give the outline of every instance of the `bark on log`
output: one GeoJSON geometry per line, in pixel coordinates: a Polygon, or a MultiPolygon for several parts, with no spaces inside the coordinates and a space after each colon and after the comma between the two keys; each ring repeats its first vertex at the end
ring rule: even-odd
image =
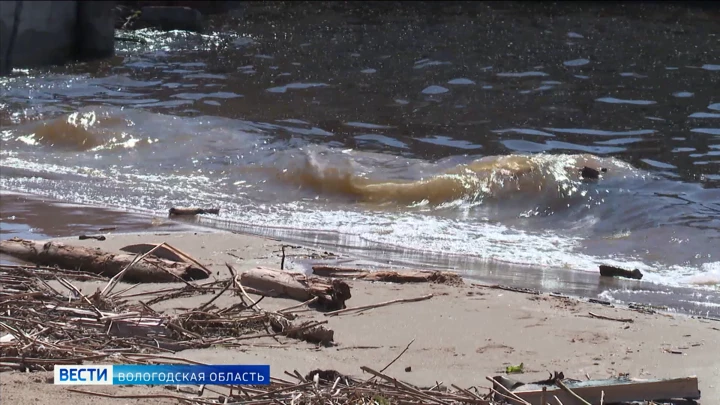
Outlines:
{"type": "MultiPolygon", "coordinates": [[[[136,255],[110,253],[99,249],[77,246],[71,246],[56,242],[44,242],[14,238],[0,242],[0,252],[38,265],[55,266],[70,270],[80,270],[108,277],[113,277],[121,271],[135,259],[136,255]]],[[[178,278],[188,281],[208,278],[210,274],[197,266],[185,263],[180,263],[162,259],[149,255],[126,271],[123,277],[123,281],[138,283],[178,282],[178,278]]]]}
{"type": "Polygon", "coordinates": [[[262,292],[264,296],[285,297],[304,302],[316,297],[318,298],[318,304],[328,311],[346,308],[345,301],[351,298],[350,287],[344,282],[340,280],[328,280],[317,277],[308,277],[301,273],[296,273],[261,267],[243,272],[239,277],[240,283],[244,286],[262,292]]]}
{"type": "Polygon", "coordinates": [[[416,270],[399,272],[388,270],[369,271],[359,269],[341,268],[329,266],[313,266],[312,268],[315,275],[326,277],[360,279],[368,281],[377,281],[399,283],[409,283],[430,282],[444,284],[463,284],[462,278],[458,274],[449,272],[416,270]]]}
{"type": "Polygon", "coordinates": [[[599,268],[601,276],[606,277],[621,277],[639,280],[643,279],[643,275],[639,269],[629,270],[607,265],[600,265],[599,268]]]}

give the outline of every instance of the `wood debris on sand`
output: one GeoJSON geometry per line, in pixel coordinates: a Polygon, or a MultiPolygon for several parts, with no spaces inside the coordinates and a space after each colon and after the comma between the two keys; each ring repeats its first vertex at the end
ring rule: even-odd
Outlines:
{"type": "MultiPolygon", "coordinates": [[[[142,262],[156,264],[158,260],[194,267],[209,275],[207,268],[186,254],[164,243],[137,247],[136,254],[124,267],[113,273],[63,270],[57,267],[41,267],[38,262],[63,266],[51,259],[37,260],[44,255],[58,259],[65,255],[52,253],[69,249],[66,245],[13,239],[0,246],[6,249],[8,245],[36,260],[37,266],[0,265],[0,370],[36,371],[51,370],[54,365],[94,362],[130,364],[199,364],[182,358],[163,354],[194,348],[246,346],[249,340],[283,336],[290,339],[280,344],[300,340],[320,344],[333,344],[335,332],[325,327],[328,321],[298,321],[298,308],[321,301],[335,310],[325,316],[362,311],[401,302],[413,302],[432,298],[432,294],[424,296],[350,308],[346,308],[345,301],[350,298],[350,289],[336,270],[333,280],[262,268],[238,275],[229,264],[230,278],[200,283],[174,276],[169,280],[184,282],[181,286],[142,292],[133,291],[134,285],[113,293],[121,277],[142,262]],[[163,301],[197,295],[208,295],[208,299],[194,308],[165,312],[151,307],[163,301]],[[303,302],[279,311],[264,311],[258,304],[267,296],[286,296],[303,302]],[[83,293],[73,282],[107,280],[107,285],[89,295],[83,293]],[[223,306],[216,304],[226,291],[238,298],[223,306]],[[247,291],[263,294],[256,302],[247,291]],[[183,260],[174,262],[154,254],[183,260]],[[109,281],[97,273],[113,275],[109,281]]],[[[192,392],[173,387],[174,393],[163,391],[147,395],[114,395],[83,389],[66,389],[74,392],[106,398],[131,399],[173,399],[184,404],[390,404],[411,403],[415,404],[546,405],[555,399],[564,404],[598,404],[604,401],[656,401],[669,398],[700,399],[697,378],[691,377],[661,380],[598,380],[579,383],[557,375],[544,385],[516,383],[509,388],[489,376],[492,387],[478,388],[447,387],[440,383],[423,389],[382,373],[410,348],[410,344],[385,367],[360,367],[370,377],[364,380],[344,375],[334,370],[316,369],[304,376],[297,371],[285,372],[292,380],[272,376],[270,386],[224,386],[202,387],[192,392]]],[[[624,322],[632,320],[589,313],[595,318],[624,322]]],[[[350,278],[371,279],[368,272],[351,272],[350,278]]],[[[432,276],[424,273],[411,275],[408,281],[432,276]]],[[[88,249],[92,254],[121,256],[88,249]]]]}
{"type": "Polygon", "coordinates": [[[397,283],[432,283],[454,285],[463,285],[464,283],[461,276],[457,273],[438,271],[418,270],[412,271],[408,270],[404,270],[400,272],[392,270],[376,270],[372,271],[359,269],[348,268],[320,265],[312,266],[313,274],[320,276],[347,279],[358,279],[366,281],[375,281],[397,283]]]}
{"type": "Polygon", "coordinates": [[[176,262],[149,255],[140,260],[136,260],[138,256],[129,254],[117,254],[89,247],[77,246],[51,241],[48,242],[13,238],[8,240],[0,241],[0,252],[19,259],[43,266],[55,266],[68,269],[81,269],[86,272],[111,277],[123,273],[123,281],[135,282],[159,283],[163,282],[199,280],[208,278],[210,274],[207,269],[202,268],[192,263],[176,262]]]}
{"type": "Polygon", "coordinates": [[[283,336],[320,343],[333,340],[333,334],[319,322],[297,323],[295,314],[263,311],[240,295],[237,303],[224,307],[217,307],[212,302],[228,289],[240,294],[235,278],[198,284],[188,283],[184,286],[134,294],[131,287],[117,293],[112,293],[114,279],[103,289],[89,295],[83,294],[70,280],[97,280],[97,274],[49,268],[2,265],[0,271],[0,370],[48,370],[55,364],[80,364],[84,361],[98,361],[122,353],[143,353],[174,352],[186,349],[214,346],[235,346],[244,344],[248,340],[266,337],[283,336]],[[203,294],[214,296],[198,307],[172,314],[154,310],[151,306],[165,300],[203,294]],[[146,302],[129,299],[142,296],[150,298],[146,302]]]}
{"type": "Polygon", "coordinates": [[[337,279],[331,280],[318,277],[309,277],[303,274],[263,267],[259,267],[245,272],[238,277],[243,286],[249,288],[262,295],[277,297],[285,297],[305,302],[316,297],[318,304],[327,310],[337,310],[346,308],[345,302],[351,298],[350,287],[343,281],[337,279]]]}

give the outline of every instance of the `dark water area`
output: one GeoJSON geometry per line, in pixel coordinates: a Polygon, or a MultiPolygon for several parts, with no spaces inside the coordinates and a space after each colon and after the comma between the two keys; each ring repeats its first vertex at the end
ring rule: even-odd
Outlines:
{"type": "Polygon", "coordinates": [[[343,249],[383,261],[448,266],[463,271],[508,266],[525,269],[521,280],[537,280],[539,272],[577,271],[594,278],[601,262],[641,269],[651,283],[717,292],[720,279],[720,11],[710,7],[683,7],[656,2],[631,4],[496,2],[379,2],[365,8],[346,3],[251,3],[226,15],[213,16],[205,34],[143,30],[119,34],[117,55],[109,60],[15,74],[2,80],[0,188],[71,202],[93,204],[153,214],[177,205],[222,206],[220,218],[202,218],[203,225],[244,231],[343,249]],[[583,166],[609,169],[598,181],[589,181],[578,174],[583,166]]]}

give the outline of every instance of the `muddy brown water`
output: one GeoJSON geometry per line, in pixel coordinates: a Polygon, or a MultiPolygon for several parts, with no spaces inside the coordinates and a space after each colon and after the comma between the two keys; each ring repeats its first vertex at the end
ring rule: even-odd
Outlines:
{"type": "MultiPolygon", "coordinates": [[[[178,205],[221,206],[221,217],[203,217],[201,225],[254,233],[338,249],[381,262],[450,267],[477,277],[561,289],[628,301],[646,293],[658,300],[717,312],[720,272],[720,16],[717,10],[646,4],[622,7],[535,5],[528,3],[453,3],[431,5],[359,7],[341,3],[316,4],[254,3],[211,20],[207,33],[139,31],[119,34],[117,55],[109,60],[42,70],[20,71],[2,80],[1,188],[65,202],[95,204],[152,216],[178,205]],[[647,276],[633,296],[625,286],[597,286],[597,266],[603,262],[642,270],[647,276]],[[597,182],[580,178],[578,170],[586,165],[609,169],[597,182]],[[694,291],[683,297],[650,293],[672,287],[694,291]]],[[[2,229],[11,229],[7,219],[19,206],[3,197],[2,229]]]]}

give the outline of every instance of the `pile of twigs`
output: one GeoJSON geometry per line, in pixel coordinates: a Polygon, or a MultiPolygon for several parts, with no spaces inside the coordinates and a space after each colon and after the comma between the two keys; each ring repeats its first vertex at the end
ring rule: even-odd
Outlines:
{"type": "MultiPolygon", "coordinates": [[[[51,268],[0,265],[0,369],[25,370],[51,370],[55,364],[81,364],[86,361],[112,361],[126,364],[183,363],[197,363],[177,357],[157,353],[212,346],[239,346],[251,339],[281,335],[297,338],[300,331],[319,327],[317,322],[292,326],[292,311],[302,304],[276,312],[264,311],[245,291],[234,276],[230,279],[163,289],[146,292],[134,292],[135,285],[118,292],[111,292],[117,284],[114,279],[91,295],[86,295],[73,283],[107,280],[92,274],[51,268]],[[213,296],[195,308],[167,315],[150,307],[166,300],[204,294],[213,296]],[[237,302],[221,309],[213,303],[228,290],[236,292],[237,302]]],[[[269,386],[200,386],[189,392],[189,387],[166,387],[176,392],[147,395],[113,395],[73,389],[69,390],[97,396],[120,398],[173,398],[187,404],[220,404],[249,403],[258,405],[274,403],[311,404],[469,403],[474,404],[494,404],[479,393],[455,387],[453,392],[439,383],[430,389],[415,387],[364,366],[363,371],[371,376],[365,380],[342,375],[332,370],[316,370],[303,377],[299,372],[287,373],[294,381],[272,378],[269,386]]]]}
{"type": "Polygon", "coordinates": [[[86,295],[72,282],[102,280],[93,274],[49,268],[2,265],[0,271],[0,368],[20,370],[51,370],[53,364],[81,364],[85,361],[103,359],[119,353],[142,353],[175,352],[183,349],[246,344],[245,340],[282,335],[296,338],[298,330],[316,327],[317,323],[297,326],[289,322],[295,317],[289,313],[261,311],[247,294],[239,295],[236,303],[220,309],[212,303],[228,289],[238,290],[235,278],[198,285],[189,282],[185,286],[129,295],[133,286],[117,293],[111,293],[115,284],[112,279],[104,289],[98,289],[93,295],[86,295]],[[213,298],[195,308],[179,313],[169,314],[154,310],[150,305],[169,299],[201,294],[213,294],[213,298]],[[149,302],[142,302],[141,296],[155,296],[149,302]]]}
{"type": "MultiPolygon", "coordinates": [[[[496,405],[502,404],[491,397],[499,394],[491,389],[473,387],[465,389],[452,385],[450,389],[440,382],[431,387],[423,388],[414,386],[367,367],[361,367],[362,371],[371,376],[365,379],[343,375],[334,370],[314,370],[303,376],[296,369],[293,373],[285,372],[290,379],[271,377],[271,385],[259,386],[235,386],[223,385],[183,387],[173,386],[165,386],[166,392],[146,395],[113,395],[81,389],[68,389],[71,391],[105,398],[128,399],[155,399],[160,398],[177,399],[179,403],[203,405],[214,404],[251,404],[255,405],[278,404],[348,404],[376,404],[380,405],[399,404],[463,404],[496,405]]],[[[183,363],[199,364],[182,358],[147,355],[122,354],[118,356],[124,364],[183,363]]]]}

